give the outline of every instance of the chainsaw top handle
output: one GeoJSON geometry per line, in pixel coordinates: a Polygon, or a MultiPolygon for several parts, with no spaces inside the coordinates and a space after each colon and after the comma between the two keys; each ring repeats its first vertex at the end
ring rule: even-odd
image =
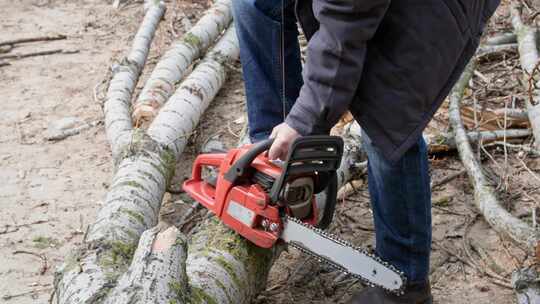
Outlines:
{"type": "Polygon", "coordinates": [[[276,202],[280,200],[281,191],[285,183],[290,176],[297,176],[314,172],[318,173],[319,177],[315,186],[315,194],[320,192],[325,189],[339,167],[343,153],[343,141],[341,137],[324,135],[311,135],[298,138],[294,141],[289,149],[282,173],[275,181],[270,192],[270,197],[272,201],[276,202]]]}
{"type": "MultiPolygon", "coordinates": [[[[299,175],[307,173],[316,172],[322,173],[321,177],[326,176],[323,180],[319,181],[318,192],[324,189],[328,183],[328,179],[339,168],[343,152],[343,141],[339,136],[316,135],[298,137],[291,145],[286,159],[284,163],[282,174],[275,181],[270,192],[270,199],[275,202],[278,201],[281,190],[288,177],[292,175],[299,175]]],[[[256,157],[270,148],[275,139],[271,138],[260,142],[253,145],[251,149],[247,152],[231,166],[224,176],[226,180],[234,184],[244,175],[251,164],[256,157]]]]}

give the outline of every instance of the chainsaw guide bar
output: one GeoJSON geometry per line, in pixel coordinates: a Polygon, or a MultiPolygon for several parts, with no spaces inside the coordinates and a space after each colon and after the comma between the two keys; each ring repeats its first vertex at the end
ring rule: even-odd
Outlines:
{"type": "Polygon", "coordinates": [[[377,256],[334,235],[312,226],[292,217],[286,215],[283,219],[284,225],[284,229],[280,238],[288,245],[314,258],[320,262],[328,265],[359,280],[366,285],[373,287],[377,287],[382,288],[389,292],[400,295],[404,292],[406,278],[403,273],[377,256]]]}

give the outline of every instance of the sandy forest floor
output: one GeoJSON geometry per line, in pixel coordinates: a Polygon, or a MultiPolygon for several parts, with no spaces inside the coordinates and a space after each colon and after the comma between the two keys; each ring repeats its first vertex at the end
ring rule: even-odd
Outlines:
{"type": "MultiPolygon", "coordinates": [[[[48,141],[43,137],[49,123],[71,116],[86,122],[101,121],[103,117],[100,104],[94,99],[94,87],[106,78],[111,64],[122,56],[130,44],[142,16],[142,4],[133,0],[120,10],[113,9],[109,1],[98,0],[74,1],[52,0],[30,0],[14,1],[0,0],[0,41],[46,34],[65,34],[69,39],[49,42],[28,43],[13,50],[22,53],[60,48],[78,53],[34,57],[12,61],[10,66],[0,67],[0,94],[4,101],[0,131],[0,303],[47,303],[51,294],[54,271],[69,251],[80,243],[87,225],[91,223],[101,205],[113,173],[109,146],[102,124],[59,142],[48,141]]],[[[522,251],[499,237],[477,213],[472,203],[472,189],[465,174],[433,190],[433,216],[434,244],[431,275],[436,303],[454,303],[501,304],[515,302],[512,290],[495,283],[478,269],[489,269],[508,280],[510,271],[525,260],[522,251]],[[475,262],[479,268],[469,267],[475,262]]],[[[338,277],[338,273],[294,251],[282,255],[273,268],[267,288],[254,302],[259,303],[343,303],[360,285],[351,279],[338,277]]],[[[503,149],[488,148],[480,153],[490,180],[497,188],[499,197],[508,209],[531,222],[530,207],[540,200],[539,183],[532,174],[540,175],[540,159],[513,152],[505,160],[503,149]]],[[[242,78],[238,61],[230,70],[230,78],[202,120],[177,168],[172,187],[177,188],[188,173],[191,162],[209,136],[219,133],[223,141],[232,146],[242,127],[238,120],[244,113],[242,78]],[[223,129],[223,121],[230,122],[223,129]]],[[[474,93],[469,92],[467,100],[471,104],[474,97],[482,108],[499,108],[511,103],[522,104],[524,93],[518,80],[520,72],[516,53],[507,53],[504,57],[485,60],[478,70],[485,78],[474,80],[474,93]]],[[[358,244],[368,245],[374,240],[366,181],[364,176],[356,193],[340,203],[335,221],[331,228],[334,232],[358,244]]],[[[146,78],[169,44],[184,32],[185,26],[196,21],[209,1],[169,1],[165,20],[159,27],[142,80],[146,78]]],[[[432,179],[437,181],[463,169],[455,152],[431,157],[432,179]]],[[[179,203],[182,196],[166,194],[161,218],[173,224],[186,207],[179,203]]],[[[443,132],[447,130],[446,108],[443,107],[430,127],[429,132],[443,132]]],[[[488,32],[510,30],[504,6],[488,32]]]]}

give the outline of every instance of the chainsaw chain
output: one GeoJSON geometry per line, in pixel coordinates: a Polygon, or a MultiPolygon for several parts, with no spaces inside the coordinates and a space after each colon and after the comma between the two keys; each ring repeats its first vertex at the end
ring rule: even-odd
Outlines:
{"type": "Polygon", "coordinates": [[[403,272],[399,270],[392,265],[386,262],[376,255],[371,253],[360,247],[356,246],[349,242],[342,239],[331,233],[325,231],[303,222],[300,220],[285,214],[285,220],[292,221],[307,228],[321,236],[343,246],[349,247],[367,256],[376,262],[383,265],[401,277],[403,283],[400,289],[396,290],[392,290],[380,285],[375,284],[360,276],[350,272],[342,266],[341,266],[326,258],[318,255],[303,247],[293,242],[287,244],[312,257],[322,263],[328,264],[328,265],[345,274],[347,274],[359,280],[364,284],[371,287],[378,287],[397,295],[403,295],[406,282],[406,278],[403,272]]]}

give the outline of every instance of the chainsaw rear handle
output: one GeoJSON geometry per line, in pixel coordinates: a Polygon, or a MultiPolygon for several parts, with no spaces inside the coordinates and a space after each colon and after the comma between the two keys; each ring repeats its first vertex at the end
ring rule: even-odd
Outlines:
{"type": "Polygon", "coordinates": [[[249,168],[254,159],[263,152],[269,149],[274,141],[274,138],[271,138],[254,144],[250,150],[243,154],[241,158],[236,161],[229,169],[223,177],[234,185],[238,179],[244,175],[246,169],[249,168]]]}

